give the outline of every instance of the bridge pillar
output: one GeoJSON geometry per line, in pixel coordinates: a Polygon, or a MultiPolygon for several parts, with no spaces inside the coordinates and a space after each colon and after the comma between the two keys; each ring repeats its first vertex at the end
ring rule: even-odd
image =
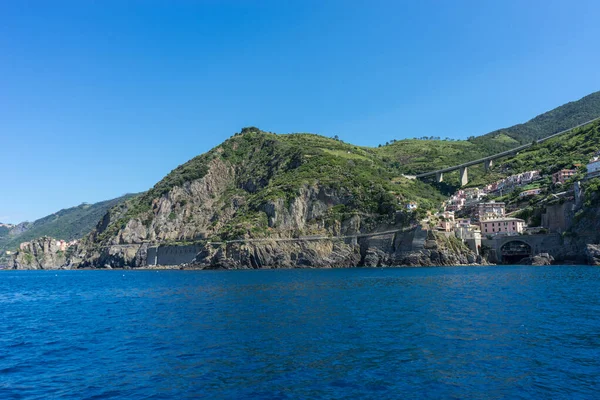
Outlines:
{"type": "Polygon", "coordinates": [[[493,160],[491,159],[484,161],[484,167],[486,172],[490,170],[493,166],[493,160]]]}
{"type": "Polygon", "coordinates": [[[443,173],[441,172],[437,172],[436,175],[436,182],[439,183],[443,182],[443,173]]]}
{"type": "Polygon", "coordinates": [[[465,186],[468,182],[468,176],[467,167],[461,167],[460,170],[460,180],[461,186],[465,186]]]}

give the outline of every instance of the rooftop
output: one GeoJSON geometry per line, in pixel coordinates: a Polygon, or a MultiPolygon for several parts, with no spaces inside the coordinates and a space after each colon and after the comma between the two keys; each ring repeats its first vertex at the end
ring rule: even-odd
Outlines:
{"type": "Polygon", "coordinates": [[[493,218],[482,221],[480,221],[484,223],[493,222],[509,222],[513,221],[518,222],[526,222],[523,220],[518,218],[508,217],[501,217],[499,218],[493,218]]]}

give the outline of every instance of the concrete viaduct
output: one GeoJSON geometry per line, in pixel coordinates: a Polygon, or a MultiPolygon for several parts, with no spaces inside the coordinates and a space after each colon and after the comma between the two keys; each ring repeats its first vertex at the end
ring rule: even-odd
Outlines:
{"type": "MultiPolygon", "coordinates": [[[[442,182],[444,173],[446,173],[458,170],[460,174],[460,180],[461,186],[465,186],[468,182],[468,167],[480,164],[484,165],[486,172],[493,166],[493,161],[497,159],[515,154],[532,146],[533,142],[525,145],[519,146],[510,150],[499,153],[483,158],[458,165],[438,170],[420,174],[415,176],[418,179],[423,179],[431,177],[435,177],[437,182],[442,182]]],[[[600,117],[598,117],[568,129],[537,140],[536,143],[541,143],[571,131],[574,129],[584,126],[600,119],[600,117]]]]}

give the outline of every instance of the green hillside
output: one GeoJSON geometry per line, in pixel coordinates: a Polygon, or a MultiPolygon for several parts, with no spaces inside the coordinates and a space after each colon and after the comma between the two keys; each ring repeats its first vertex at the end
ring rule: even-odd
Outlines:
{"type": "Polygon", "coordinates": [[[600,91],[598,91],[586,96],[579,100],[570,102],[538,116],[525,123],[516,125],[508,128],[497,130],[481,136],[469,139],[470,142],[478,146],[482,152],[490,153],[494,153],[510,149],[519,145],[530,143],[536,140],[573,127],[585,122],[589,121],[600,116],[600,91]]]}
{"type": "MultiPolygon", "coordinates": [[[[128,223],[134,220],[140,221],[147,229],[146,237],[172,237],[170,232],[176,232],[176,240],[182,239],[184,232],[205,232],[211,237],[228,240],[243,237],[265,237],[282,227],[268,226],[266,210],[272,202],[284,201],[284,210],[308,188],[318,188],[333,195],[324,225],[315,220],[306,221],[307,225],[321,226],[323,230],[356,214],[374,218],[378,216],[393,216],[396,210],[405,210],[408,202],[417,202],[421,210],[438,208],[444,197],[430,185],[402,177],[392,165],[383,158],[377,149],[356,146],[318,135],[305,133],[278,135],[261,131],[256,128],[244,128],[241,132],[210,151],[193,159],[174,170],[147,192],[110,211],[110,223],[97,230],[95,240],[105,242],[123,232],[129,232],[128,223]],[[190,184],[210,174],[211,186],[225,188],[217,192],[203,187],[203,193],[192,195],[190,184]],[[166,219],[163,215],[161,201],[170,208],[166,219]]],[[[307,231],[298,234],[312,233],[307,231]]]]}
{"type": "Polygon", "coordinates": [[[0,240],[7,237],[8,236],[10,231],[9,227],[5,226],[0,226],[0,240]]]}
{"type": "Polygon", "coordinates": [[[547,176],[562,169],[571,169],[581,165],[582,173],[590,158],[600,150],[600,121],[596,121],[585,126],[573,130],[565,134],[529,148],[520,152],[515,156],[499,160],[489,175],[480,175],[479,179],[475,179],[468,183],[470,187],[489,183],[506,176],[532,170],[540,170],[542,174],[547,176]]]}
{"type": "MultiPolygon", "coordinates": [[[[600,92],[595,92],[577,101],[571,102],[540,115],[525,123],[502,129],[464,141],[460,140],[437,140],[433,138],[394,140],[374,150],[383,161],[398,174],[405,174],[412,175],[452,166],[477,159],[513,148],[570,128],[600,116],[600,92]]],[[[492,179],[501,178],[501,174],[485,173],[482,166],[469,167],[469,175],[470,185],[492,179]]],[[[458,173],[451,173],[444,177],[448,190],[458,187],[459,183],[458,173]]]]}
{"type": "Polygon", "coordinates": [[[382,159],[399,173],[412,175],[443,168],[459,164],[468,161],[481,158],[486,155],[484,151],[476,145],[467,141],[415,140],[417,139],[408,139],[394,142],[394,143],[378,148],[375,151],[382,159]]]}

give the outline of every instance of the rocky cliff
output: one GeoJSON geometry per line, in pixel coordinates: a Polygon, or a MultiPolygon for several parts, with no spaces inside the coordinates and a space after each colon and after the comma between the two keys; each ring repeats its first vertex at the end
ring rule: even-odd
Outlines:
{"type": "Polygon", "coordinates": [[[28,242],[22,243],[19,251],[14,255],[13,266],[14,269],[57,269],[64,268],[67,263],[67,250],[61,242],[53,238],[47,237],[42,237],[28,242]]]}
{"type": "Polygon", "coordinates": [[[112,208],[69,260],[69,267],[139,267],[147,264],[146,256],[149,246],[172,244],[179,245],[194,243],[202,248],[195,260],[195,266],[212,268],[327,267],[365,265],[436,265],[465,264],[478,261],[467,249],[453,246],[439,250],[430,238],[430,246],[413,253],[412,243],[400,245],[397,237],[351,239],[368,234],[387,230],[400,231],[416,224],[420,214],[405,211],[406,202],[416,202],[424,209],[437,206],[443,197],[434,189],[420,182],[399,177],[372,151],[315,135],[274,135],[251,128],[243,131],[216,148],[177,168],[148,192],[112,208]],[[314,240],[315,237],[347,237],[347,240],[314,240]]]}
{"type": "Polygon", "coordinates": [[[478,264],[487,262],[472,252],[458,239],[435,232],[425,232],[418,227],[410,230],[379,234],[375,233],[357,238],[349,237],[344,240],[271,241],[255,243],[238,243],[216,246],[207,246],[197,256],[190,266],[194,268],[242,269],[257,268],[329,268],[358,266],[375,267],[404,266],[440,266],[478,264]]]}

